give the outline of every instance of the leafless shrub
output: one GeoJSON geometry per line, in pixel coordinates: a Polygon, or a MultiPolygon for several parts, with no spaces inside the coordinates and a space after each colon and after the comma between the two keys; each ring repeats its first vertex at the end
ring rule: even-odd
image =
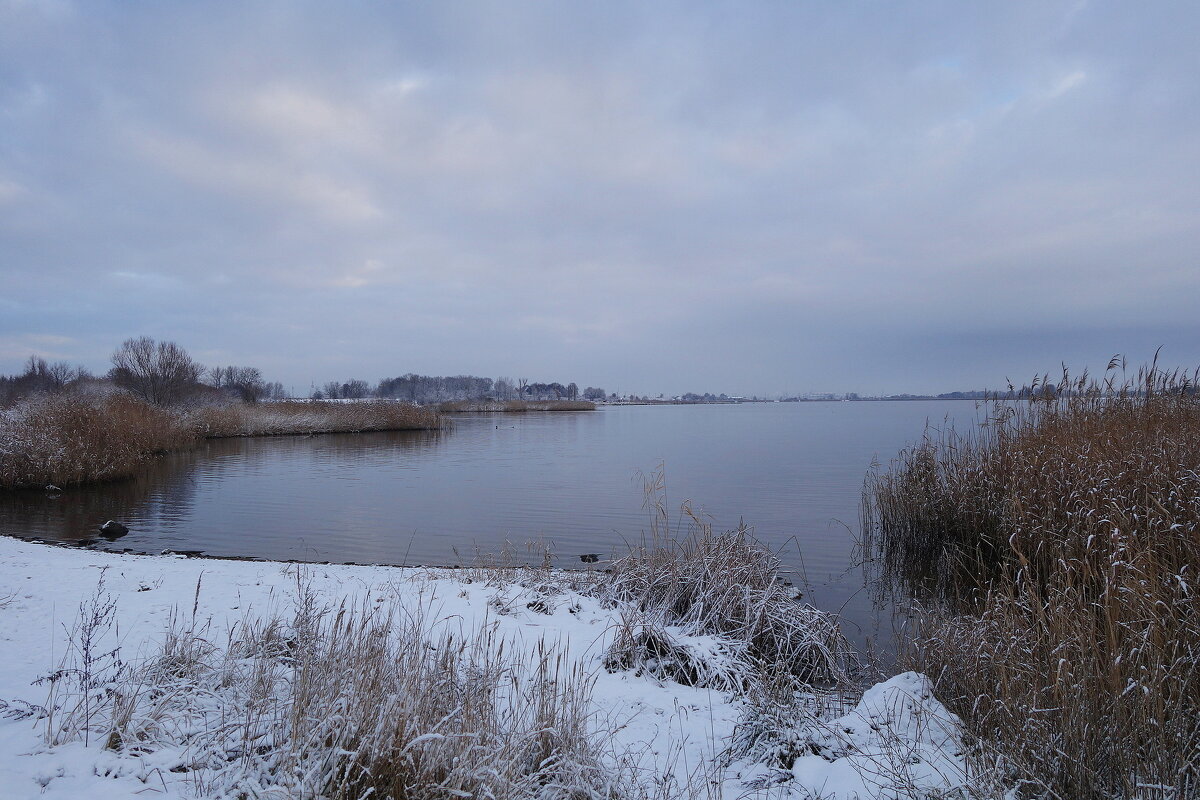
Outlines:
{"type": "Polygon", "coordinates": [[[120,657],[120,646],[114,639],[116,600],[107,593],[102,575],[92,596],[80,604],[79,613],[68,635],[66,652],[59,667],[52,673],[39,679],[35,684],[48,686],[48,698],[42,711],[46,743],[52,746],[78,739],[89,745],[96,720],[104,718],[105,709],[113,700],[113,684],[127,678],[127,669],[120,657]]]}
{"type": "Polygon", "coordinates": [[[156,342],[152,338],[144,336],[139,338],[126,340],[111,358],[113,365],[111,377],[120,386],[132,392],[147,402],[156,405],[166,405],[181,402],[197,384],[204,372],[203,366],[193,360],[187,352],[174,342],[156,342]]]}
{"type": "Polygon", "coordinates": [[[1200,793],[1200,597],[1195,574],[1200,565],[1200,409],[1193,377],[1159,371],[1152,364],[1130,382],[1113,376],[1098,384],[1083,377],[1040,386],[1026,403],[996,402],[986,423],[966,434],[951,432],[902,453],[889,472],[868,482],[865,517],[888,582],[922,597],[920,621],[910,632],[910,663],[935,677],[939,694],[984,740],[1006,754],[1013,775],[1025,780],[1023,794],[1068,797],[1137,797],[1179,799],[1200,793]]]}

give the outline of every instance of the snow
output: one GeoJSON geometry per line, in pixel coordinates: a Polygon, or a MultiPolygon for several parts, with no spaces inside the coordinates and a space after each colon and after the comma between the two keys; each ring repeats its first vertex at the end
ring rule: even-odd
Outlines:
{"type": "MultiPolygon", "coordinates": [[[[136,756],[104,748],[104,742],[46,744],[42,723],[28,716],[4,712],[47,703],[47,685],[33,683],[61,666],[70,632],[99,583],[116,604],[111,636],[128,662],[155,650],[173,618],[190,614],[212,632],[213,641],[253,614],[268,615],[293,606],[301,583],[326,600],[422,605],[433,613],[437,625],[468,633],[490,626],[514,645],[532,648],[541,642],[554,642],[568,660],[594,679],[591,694],[595,729],[608,731],[607,747],[635,769],[644,786],[674,784],[676,796],[832,798],[906,797],[962,784],[964,770],[957,720],[934,698],[927,678],[908,672],[868,689],[854,710],[833,720],[812,719],[796,734],[812,745],[789,769],[742,762],[726,765],[723,755],[747,707],[743,700],[728,693],[603,668],[603,657],[621,617],[620,608],[604,608],[596,598],[567,591],[531,606],[529,588],[465,582],[466,574],[389,567],[289,564],[128,555],[54,547],[0,536],[0,796],[7,798],[182,798],[198,796],[195,776],[170,772],[178,755],[164,750],[136,756]]],[[[693,646],[715,652],[715,644],[697,639],[693,646]]]]}

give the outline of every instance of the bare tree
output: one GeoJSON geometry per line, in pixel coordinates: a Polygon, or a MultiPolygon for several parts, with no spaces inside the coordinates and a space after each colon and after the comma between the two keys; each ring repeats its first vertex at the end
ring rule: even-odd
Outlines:
{"type": "Polygon", "coordinates": [[[179,402],[190,394],[204,372],[203,366],[193,360],[185,350],[173,342],[156,342],[152,338],[144,336],[139,338],[126,340],[112,356],[113,368],[109,375],[115,383],[153,404],[166,405],[179,402]]]}
{"type": "Polygon", "coordinates": [[[263,378],[259,369],[252,367],[213,367],[209,372],[211,384],[238,398],[247,403],[256,403],[263,397],[268,395],[270,388],[263,378]]]}

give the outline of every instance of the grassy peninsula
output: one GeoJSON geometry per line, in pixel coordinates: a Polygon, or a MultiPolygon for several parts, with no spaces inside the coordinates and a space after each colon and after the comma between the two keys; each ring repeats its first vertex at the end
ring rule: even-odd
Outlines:
{"type": "Polygon", "coordinates": [[[206,438],[275,435],[437,429],[444,425],[443,417],[434,410],[392,401],[371,401],[351,403],[311,401],[231,402],[215,405],[164,407],[151,404],[124,391],[116,390],[92,394],[77,392],[27,397],[0,415],[0,488],[61,486],[129,477],[158,453],[189,447],[206,438]]]}

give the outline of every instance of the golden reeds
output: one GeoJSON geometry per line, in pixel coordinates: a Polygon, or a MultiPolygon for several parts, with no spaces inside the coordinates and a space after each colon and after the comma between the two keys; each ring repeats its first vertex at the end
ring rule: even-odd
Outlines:
{"type": "Polygon", "coordinates": [[[1151,365],[1130,381],[1078,379],[1036,384],[1025,400],[996,399],[985,422],[967,433],[948,432],[903,452],[887,473],[869,478],[864,500],[865,522],[887,583],[915,595],[923,612],[910,634],[907,659],[936,679],[938,694],[981,737],[1003,753],[1013,776],[1030,796],[1185,798],[1200,793],[1200,496],[1200,409],[1194,376],[1163,372],[1151,365]]]}

